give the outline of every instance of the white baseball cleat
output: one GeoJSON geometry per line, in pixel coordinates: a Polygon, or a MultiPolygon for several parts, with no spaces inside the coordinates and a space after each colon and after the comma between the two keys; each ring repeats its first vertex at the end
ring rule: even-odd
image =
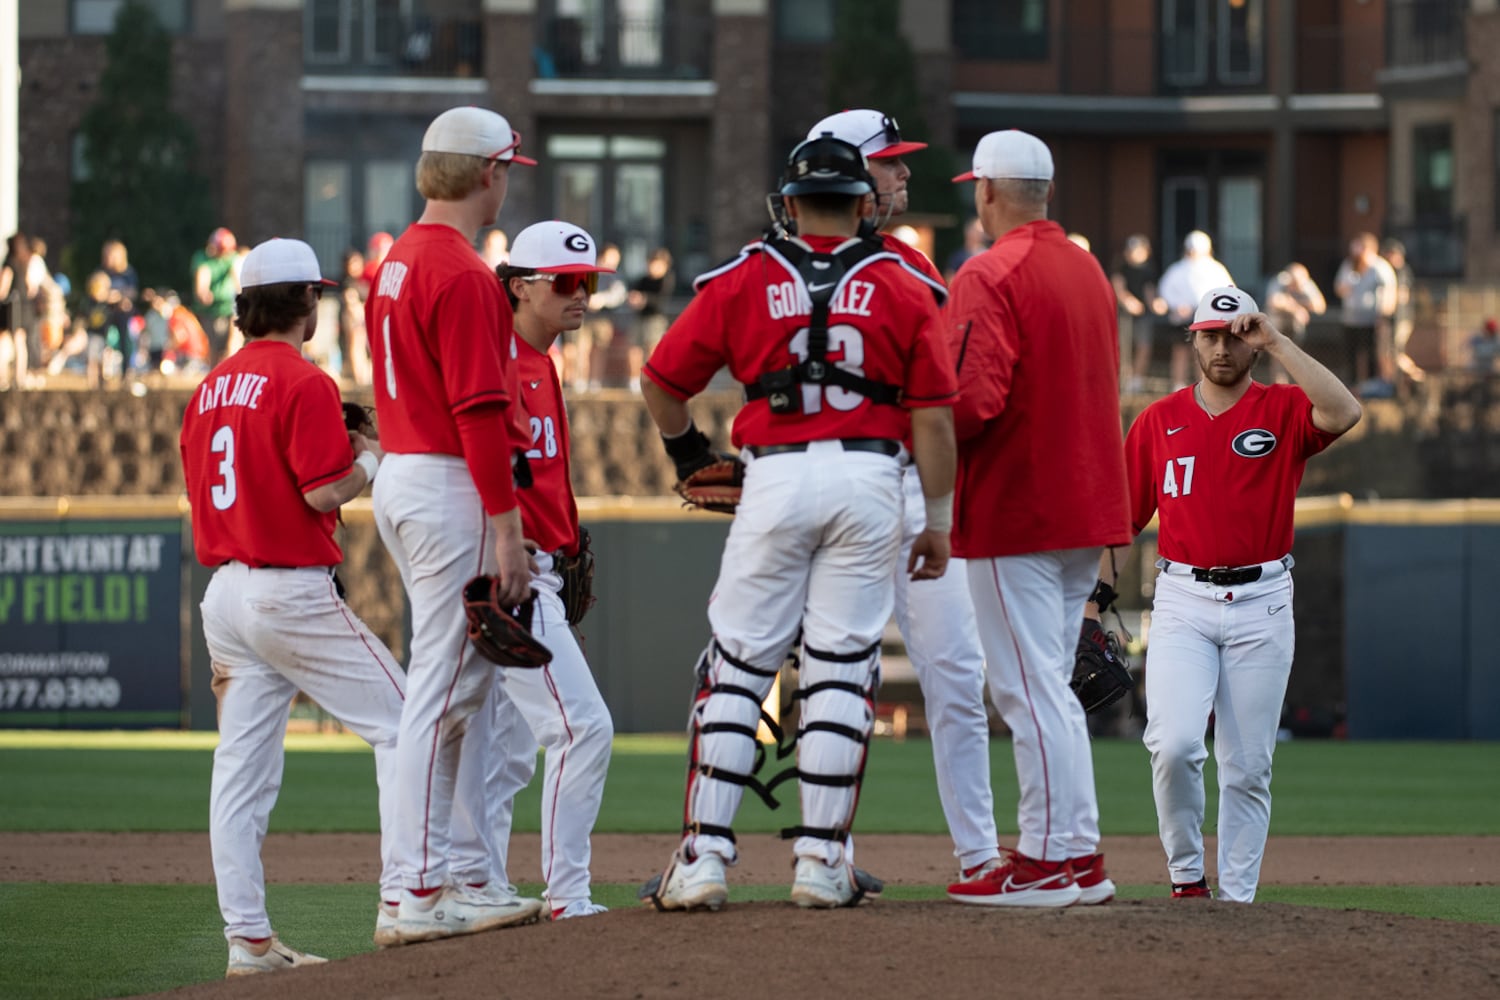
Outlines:
{"type": "Polygon", "coordinates": [[[555,921],[596,915],[608,912],[608,907],[595,903],[588,899],[580,899],[572,902],[563,907],[554,908],[550,918],[555,921]]]}
{"type": "Polygon", "coordinates": [[[274,934],[270,939],[256,943],[237,937],[229,938],[229,954],[226,977],[234,977],[276,971],[309,965],[326,963],[327,959],[298,951],[281,943],[274,934]]]}
{"type": "Polygon", "coordinates": [[[402,893],[395,930],[403,944],[409,944],[535,922],[543,909],[541,900],[516,896],[501,887],[491,886],[481,889],[465,885],[448,885],[438,892],[422,897],[406,890],[402,893]]]}
{"type": "Polygon", "coordinates": [[[376,926],[373,938],[375,945],[379,948],[386,948],[400,946],[403,942],[397,930],[397,923],[399,915],[399,904],[383,902],[378,905],[376,926]]]}
{"type": "Polygon", "coordinates": [[[638,895],[642,899],[651,902],[660,910],[679,910],[708,909],[716,912],[726,901],[728,894],[723,858],[713,853],[704,854],[689,862],[683,856],[683,850],[676,851],[665,872],[645,884],[638,895]]]}

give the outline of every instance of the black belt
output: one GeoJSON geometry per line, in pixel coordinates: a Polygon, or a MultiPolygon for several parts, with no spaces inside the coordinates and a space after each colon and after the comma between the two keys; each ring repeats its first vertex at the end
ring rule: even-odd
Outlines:
{"type": "MultiPolygon", "coordinates": [[[[899,455],[902,446],[900,442],[890,439],[856,438],[837,439],[838,444],[846,451],[872,452],[893,457],[899,455]]],[[[806,452],[811,442],[797,442],[799,443],[754,446],[747,446],[746,450],[755,458],[762,458],[770,455],[801,452],[806,452]]]]}
{"type": "Polygon", "coordinates": [[[1263,573],[1263,568],[1260,564],[1238,568],[1222,567],[1208,568],[1190,567],[1193,577],[1199,582],[1204,582],[1223,587],[1242,585],[1259,580],[1263,573]]]}

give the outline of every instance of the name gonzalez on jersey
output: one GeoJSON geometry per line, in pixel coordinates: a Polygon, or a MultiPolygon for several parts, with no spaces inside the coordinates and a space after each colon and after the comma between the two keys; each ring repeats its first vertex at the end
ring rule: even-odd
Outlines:
{"type": "MultiPolygon", "coordinates": [[[[809,315],[812,311],[812,301],[799,283],[790,281],[767,285],[768,308],[772,319],[809,315]]],[[[864,316],[871,316],[870,303],[877,286],[874,282],[848,279],[829,304],[830,313],[864,316]]],[[[821,291],[827,284],[820,284],[816,288],[821,291]]]]}
{"type": "Polygon", "coordinates": [[[1265,429],[1256,428],[1243,431],[1234,438],[1231,446],[1233,451],[1240,456],[1248,458],[1257,458],[1266,456],[1275,448],[1277,441],[1275,434],[1265,429]]]}

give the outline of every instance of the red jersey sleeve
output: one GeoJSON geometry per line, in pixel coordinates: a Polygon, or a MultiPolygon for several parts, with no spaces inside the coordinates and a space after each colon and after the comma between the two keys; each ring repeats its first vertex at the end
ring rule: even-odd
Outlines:
{"type": "Polygon", "coordinates": [[[299,489],[304,493],[343,478],[352,469],[354,454],[343,421],[341,400],[337,386],[329,376],[314,368],[318,377],[305,378],[293,383],[282,413],[287,424],[283,438],[286,442],[287,460],[299,489]]]}
{"type": "Polygon", "coordinates": [[[702,391],[728,360],[723,337],[728,326],[723,317],[722,303],[725,280],[722,278],[699,291],[662,338],[643,369],[643,374],[670,395],[684,401],[702,391]]]}
{"type": "Polygon", "coordinates": [[[985,423],[998,417],[1004,410],[1008,398],[1015,362],[1019,352],[1016,330],[1008,301],[985,287],[979,268],[964,269],[956,276],[947,310],[947,332],[956,368],[960,397],[954,409],[956,438],[962,442],[981,432],[985,423]]]}
{"type": "Polygon", "coordinates": [[[1148,425],[1154,425],[1152,410],[1148,408],[1133,422],[1125,440],[1125,448],[1131,515],[1131,527],[1133,535],[1139,535],[1150,522],[1157,509],[1156,480],[1154,473],[1155,462],[1150,445],[1152,438],[1148,425]]]}
{"type": "Polygon", "coordinates": [[[903,390],[903,404],[909,408],[953,406],[957,398],[958,388],[952,359],[947,342],[942,335],[942,316],[931,296],[921,293],[926,302],[925,315],[915,340],[903,390]]]}
{"type": "Polygon", "coordinates": [[[1299,386],[1278,386],[1274,388],[1287,397],[1286,406],[1287,410],[1286,425],[1294,436],[1297,453],[1304,460],[1324,450],[1340,436],[1318,428],[1312,419],[1313,404],[1299,386]]]}
{"type": "Polygon", "coordinates": [[[492,403],[508,404],[514,397],[506,389],[515,389],[507,358],[502,355],[506,341],[487,332],[499,330],[509,335],[514,327],[508,304],[494,276],[479,270],[467,270],[455,276],[432,302],[433,320],[429,328],[437,331],[443,378],[450,411],[455,414],[473,406],[492,403]]]}

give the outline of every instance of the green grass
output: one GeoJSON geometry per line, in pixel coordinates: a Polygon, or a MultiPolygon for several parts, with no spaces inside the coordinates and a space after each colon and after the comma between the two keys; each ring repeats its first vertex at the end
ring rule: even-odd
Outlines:
{"type": "MultiPolygon", "coordinates": [[[[1359,743],[1312,741],[1285,743],[1277,751],[1272,833],[1284,835],[1477,835],[1500,833],[1500,795],[1494,794],[1500,769],[1500,743],[1359,743]]],[[[206,831],[212,734],[0,734],[0,831],[206,831]],[[124,752],[137,739],[148,748],[124,752]]],[[[352,737],[294,737],[271,829],[284,832],[375,831],[377,822],[372,754],[352,737]]],[[[671,829],[680,810],[686,747],[681,737],[621,737],[617,742],[598,829],[603,832],[658,832],[671,829]]],[[[944,833],[933,775],[930,744],[924,740],[874,742],[858,819],[859,830],[874,833],[944,833]]],[[[1094,754],[1102,826],[1106,835],[1149,835],[1156,831],[1147,753],[1137,741],[1098,741],[1094,754]]],[[[992,743],[992,778],[1001,833],[1014,833],[1015,772],[1008,742],[992,743]]],[[[747,833],[774,831],[790,823],[788,808],[772,813],[752,795],[747,797],[736,826],[747,833]]],[[[517,829],[534,833],[538,819],[539,783],[534,782],[517,803],[517,829]]],[[[1209,760],[1209,818],[1217,806],[1209,760]]],[[[795,788],[783,785],[780,797],[794,809],[795,788]]]]}
{"type": "MultiPolygon", "coordinates": [[[[213,886],[0,884],[0,997],[77,1000],[151,992],[222,977],[225,952],[213,886]]],[[[205,831],[214,733],[0,732],[0,831],[205,831]]],[[[1273,835],[1500,835],[1500,743],[1430,744],[1292,742],[1277,749],[1273,835]]],[[[275,832],[376,830],[373,757],[363,744],[349,736],[291,736],[283,790],[270,826],[275,832]]],[[[602,832],[663,832],[673,830],[681,809],[685,746],[681,736],[630,736],[618,738],[598,829],[602,832]]],[[[276,929],[293,944],[334,959],[370,950],[376,893],[373,885],[270,885],[269,906],[276,929]]],[[[860,832],[944,833],[932,772],[929,742],[875,742],[857,824],[860,832]]],[[[1500,887],[1265,886],[1261,900],[1500,924],[1500,887]]],[[[1105,835],[1155,834],[1148,755],[1137,741],[1100,741],[1093,752],[1105,835]]],[[[992,745],[992,773],[1001,835],[1014,835],[1015,776],[1009,743],[992,745]]],[[[748,795],[736,827],[747,834],[773,831],[795,819],[795,790],[785,786],[787,808],[774,814],[748,795]]],[[[598,885],[595,899],[614,908],[637,906],[634,885],[598,885]]],[[[534,833],[539,812],[536,782],[517,802],[517,828],[534,833]]],[[[734,900],[785,899],[786,885],[735,886],[734,900]]],[[[941,887],[892,887],[887,899],[941,899],[941,887]]],[[[1157,897],[1160,885],[1123,886],[1123,899],[1157,897]]],[[[1210,760],[1209,817],[1216,806],[1210,760]]]]}

